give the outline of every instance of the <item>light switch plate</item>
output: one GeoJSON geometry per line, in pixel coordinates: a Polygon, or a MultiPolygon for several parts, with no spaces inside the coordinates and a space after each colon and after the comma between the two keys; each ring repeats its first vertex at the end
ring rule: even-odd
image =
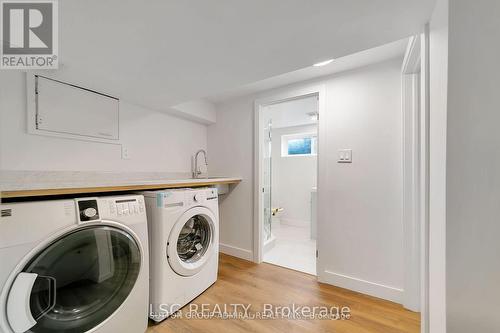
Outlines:
{"type": "Polygon", "coordinates": [[[340,149],[342,150],[338,150],[338,163],[352,163],[352,149],[340,149]]]}
{"type": "Polygon", "coordinates": [[[126,160],[130,159],[130,152],[128,148],[128,147],[122,145],[121,152],[122,159],[126,160]]]}

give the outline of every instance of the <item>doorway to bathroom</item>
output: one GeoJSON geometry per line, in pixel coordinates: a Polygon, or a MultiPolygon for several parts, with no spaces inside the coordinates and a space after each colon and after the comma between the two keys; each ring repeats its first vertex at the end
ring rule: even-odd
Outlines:
{"type": "Polygon", "coordinates": [[[316,275],[317,204],[318,144],[319,93],[313,93],[280,100],[272,101],[259,107],[259,129],[258,129],[260,152],[259,156],[260,200],[259,214],[261,227],[260,242],[260,261],[316,275]]]}

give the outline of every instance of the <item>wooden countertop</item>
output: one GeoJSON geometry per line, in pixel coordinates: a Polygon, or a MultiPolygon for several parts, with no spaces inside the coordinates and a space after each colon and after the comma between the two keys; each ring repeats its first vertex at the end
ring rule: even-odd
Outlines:
{"type": "Polygon", "coordinates": [[[14,198],[48,196],[76,194],[147,190],[169,188],[196,187],[223,184],[238,184],[242,179],[235,177],[215,177],[194,179],[186,178],[172,178],[177,175],[162,173],[109,173],[87,172],[42,172],[2,171],[2,177],[0,178],[1,194],[1,198],[14,198]]]}

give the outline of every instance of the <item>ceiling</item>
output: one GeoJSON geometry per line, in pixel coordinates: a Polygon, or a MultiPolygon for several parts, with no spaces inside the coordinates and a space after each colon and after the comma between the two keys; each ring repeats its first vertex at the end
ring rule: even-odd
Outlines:
{"type": "Polygon", "coordinates": [[[214,103],[218,103],[238,97],[255,93],[287,85],[333,74],[377,63],[391,59],[400,58],[402,62],[404,57],[408,43],[408,37],[400,40],[338,58],[328,65],[319,67],[310,66],[294,71],[238,87],[229,90],[209,97],[208,99],[214,103]]]}
{"type": "Polygon", "coordinates": [[[237,87],[299,69],[324,59],[336,58],[402,38],[418,32],[431,15],[435,0],[254,0],[250,1],[224,0],[199,1],[173,0],[136,1],[128,0],[59,0],[59,45],[61,69],[46,74],[58,79],[110,94],[136,104],[159,110],[166,110],[172,105],[215,94],[237,87]]]}
{"type": "Polygon", "coordinates": [[[318,113],[319,109],[317,96],[308,96],[278,103],[266,106],[265,109],[266,114],[272,121],[272,128],[278,128],[308,125],[317,125],[317,118],[313,118],[311,114],[318,113]]]}

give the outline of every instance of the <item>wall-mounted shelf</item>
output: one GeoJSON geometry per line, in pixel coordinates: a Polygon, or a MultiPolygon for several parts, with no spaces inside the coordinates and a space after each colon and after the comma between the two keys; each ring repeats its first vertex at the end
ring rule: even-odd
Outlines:
{"type": "MultiPolygon", "coordinates": [[[[31,176],[21,176],[17,182],[11,178],[7,181],[3,178],[1,185],[2,190],[0,194],[2,198],[19,198],[49,196],[95,193],[115,192],[149,190],[169,188],[196,187],[230,184],[238,184],[243,179],[239,178],[229,178],[225,177],[194,179],[160,179],[156,178],[146,179],[137,179],[137,174],[131,174],[130,180],[127,180],[126,173],[119,174],[120,177],[113,177],[113,174],[103,174],[107,180],[100,177],[84,180],[80,179],[76,180],[68,179],[68,173],[61,172],[61,179],[53,178],[49,181],[43,182],[33,182],[31,176]]],[[[33,171],[33,176],[37,173],[33,171]]]]}

